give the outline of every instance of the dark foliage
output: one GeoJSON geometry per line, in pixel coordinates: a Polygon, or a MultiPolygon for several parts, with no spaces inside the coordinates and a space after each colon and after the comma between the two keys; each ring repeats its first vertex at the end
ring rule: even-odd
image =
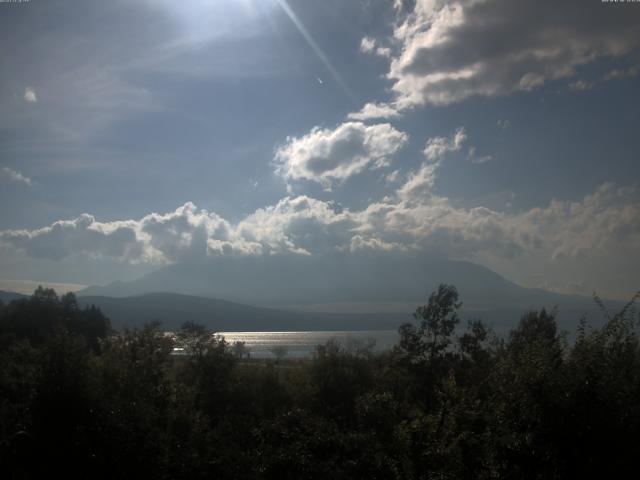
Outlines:
{"type": "Polygon", "coordinates": [[[53,289],[38,287],[30,298],[12,301],[8,306],[3,307],[0,317],[0,332],[4,341],[8,341],[12,338],[28,340],[33,346],[41,346],[48,342],[53,334],[65,332],[73,336],[82,336],[92,350],[98,352],[100,340],[106,337],[110,330],[110,322],[99,309],[93,306],[84,309],[80,309],[75,295],[70,292],[59,298],[53,289]]]}
{"type": "Polygon", "coordinates": [[[319,347],[310,360],[253,361],[243,346],[232,346],[197,324],[187,323],[172,338],[153,323],[140,329],[112,332],[107,319],[95,308],[80,310],[72,293],[58,298],[54,291],[39,288],[30,299],[0,305],[0,464],[3,479],[41,478],[61,475],[65,478],[266,478],[477,479],[632,478],[640,449],[640,353],[637,314],[631,301],[619,314],[607,314],[605,327],[593,330],[581,323],[573,343],[557,330],[555,310],[525,312],[516,328],[506,338],[496,338],[481,321],[471,322],[466,330],[459,328],[457,312],[461,305],[456,288],[443,284],[415,314],[417,322],[400,327],[401,342],[391,351],[376,354],[370,345],[341,345],[333,340],[319,347]],[[184,349],[184,355],[172,355],[175,339],[184,349]]]}

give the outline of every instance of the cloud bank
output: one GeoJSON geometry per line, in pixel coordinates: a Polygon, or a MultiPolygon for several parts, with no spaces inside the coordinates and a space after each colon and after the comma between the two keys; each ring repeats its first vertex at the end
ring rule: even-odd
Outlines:
{"type": "MultiPolygon", "coordinates": [[[[554,200],[545,206],[515,213],[498,212],[484,207],[466,208],[458,206],[448,198],[434,192],[438,169],[449,153],[461,149],[466,139],[464,129],[458,129],[448,137],[435,137],[427,140],[422,165],[411,173],[390,195],[359,210],[346,209],[333,202],[316,199],[303,195],[285,197],[273,205],[261,208],[234,223],[190,203],[164,214],[152,213],[141,218],[101,223],[88,213],[71,220],[60,220],[47,227],[31,230],[7,230],[0,232],[0,243],[6,248],[20,249],[35,258],[60,259],[74,255],[111,258],[122,262],[156,264],[188,262],[216,256],[269,257],[273,255],[320,256],[361,251],[389,251],[425,253],[461,259],[495,258],[512,259],[529,255],[550,262],[565,259],[587,262],[609,255],[633,255],[640,243],[640,190],[636,187],[619,187],[607,182],[579,201],[554,200]]],[[[300,142],[331,142],[336,131],[314,130],[307,138],[290,140],[289,146],[300,142]]],[[[304,158],[312,158],[300,149],[290,148],[304,158]]],[[[358,141],[356,149],[362,149],[366,141],[358,141]]],[[[368,127],[357,126],[361,133],[368,127]]]]}

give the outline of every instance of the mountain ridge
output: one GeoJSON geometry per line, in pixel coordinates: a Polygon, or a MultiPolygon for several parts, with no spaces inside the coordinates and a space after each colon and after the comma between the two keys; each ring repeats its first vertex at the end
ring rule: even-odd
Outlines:
{"type": "Polygon", "coordinates": [[[370,257],[362,256],[358,261],[325,263],[309,258],[291,260],[281,268],[275,268],[275,264],[283,259],[270,259],[260,262],[249,259],[220,259],[199,264],[176,264],[167,266],[128,282],[117,281],[105,286],[90,286],[78,292],[78,296],[95,296],[124,297],[162,291],[230,301],[245,304],[279,308],[297,305],[304,309],[304,305],[337,304],[343,302],[363,303],[390,302],[414,304],[425,301],[441,282],[456,285],[465,306],[475,310],[494,309],[503,307],[532,308],[551,307],[555,304],[577,306],[593,303],[591,298],[578,295],[567,295],[536,288],[526,288],[512,282],[486,267],[464,261],[424,259],[421,263],[402,256],[372,263],[370,257]]]}
{"type": "MultiPolygon", "coordinates": [[[[186,321],[198,323],[214,331],[337,331],[360,330],[394,330],[403,323],[414,321],[411,314],[420,303],[416,303],[410,311],[377,313],[332,313],[268,308],[242,304],[231,301],[166,292],[155,292],[127,297],[78,296],[80,307],[94,305],[100,308],[111,321],[115,329],[139,327],[151,321],[160,321],[162,326],[168,330],[177,329],[186,321]]],[[[470,320],[480,318],[499,335],[514,327],[527,309],[512,307],[500,307],[484,310],[471,310],[463,306],[460,314],[462,327],[470,320]]],[[[592,301],[583,307],[561,307],[558,316],[559,327],[574,330],[580,319],[586,317],[593,326],[602,323],[602,314],[592,301]]],[[[0,292],[0,299],[6,298],[2,294],[9,294],[14,300],[25,299],[29,296],[8,292],[0,292]]],[[[618,309],[622,303],[606,302],[614,309],[618,309]]]]}

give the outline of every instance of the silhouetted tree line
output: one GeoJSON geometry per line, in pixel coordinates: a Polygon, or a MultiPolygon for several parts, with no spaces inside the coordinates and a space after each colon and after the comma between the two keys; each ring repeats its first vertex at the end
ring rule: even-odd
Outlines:
{"type": "Polygon", "coordinates": [[[59,297],[51,290],[39,288],[31,298],[0,307],[0,457],[2,478],[115,478],[422,479],[472,479],[635,478],[640,450],[640,356],[637,313],[632,301],[601,328],[591,329],[582,322],[572,343],[556,327],[555,312],[534,311],[524,314],[516,328],[505,338],[496,338],[481,321],[471,322],[465,332],[459,328],[457,289],[443,284],[415,314],[415,322],[400,327],[400,343],[390,351],[376,354],[370,345],[344,346],[333,340],[319,347],[309,361],[256,362],[241,360],[246,354],[193,322],[184,325],[178,336],[188,355],[172,356],[173,341],[154,323],[138,329],[113,332],[106,317],[95,307],[80,309],[72,293],[59,297]]]}

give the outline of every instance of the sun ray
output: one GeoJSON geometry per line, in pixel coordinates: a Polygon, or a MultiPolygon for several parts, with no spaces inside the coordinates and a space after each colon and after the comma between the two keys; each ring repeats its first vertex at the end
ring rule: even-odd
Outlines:
{"type": "Polygon", "coordinates": [[[276,2],[282,9],[292,22],[303,37],[309,46],[331,75],[336,82],[341,88],[349,99],[355,104],[357,102],[354,95],[349,88],[324,52],[311,35],[295,13],[291,8],[286,0],[276,0],[276,2]]]}

